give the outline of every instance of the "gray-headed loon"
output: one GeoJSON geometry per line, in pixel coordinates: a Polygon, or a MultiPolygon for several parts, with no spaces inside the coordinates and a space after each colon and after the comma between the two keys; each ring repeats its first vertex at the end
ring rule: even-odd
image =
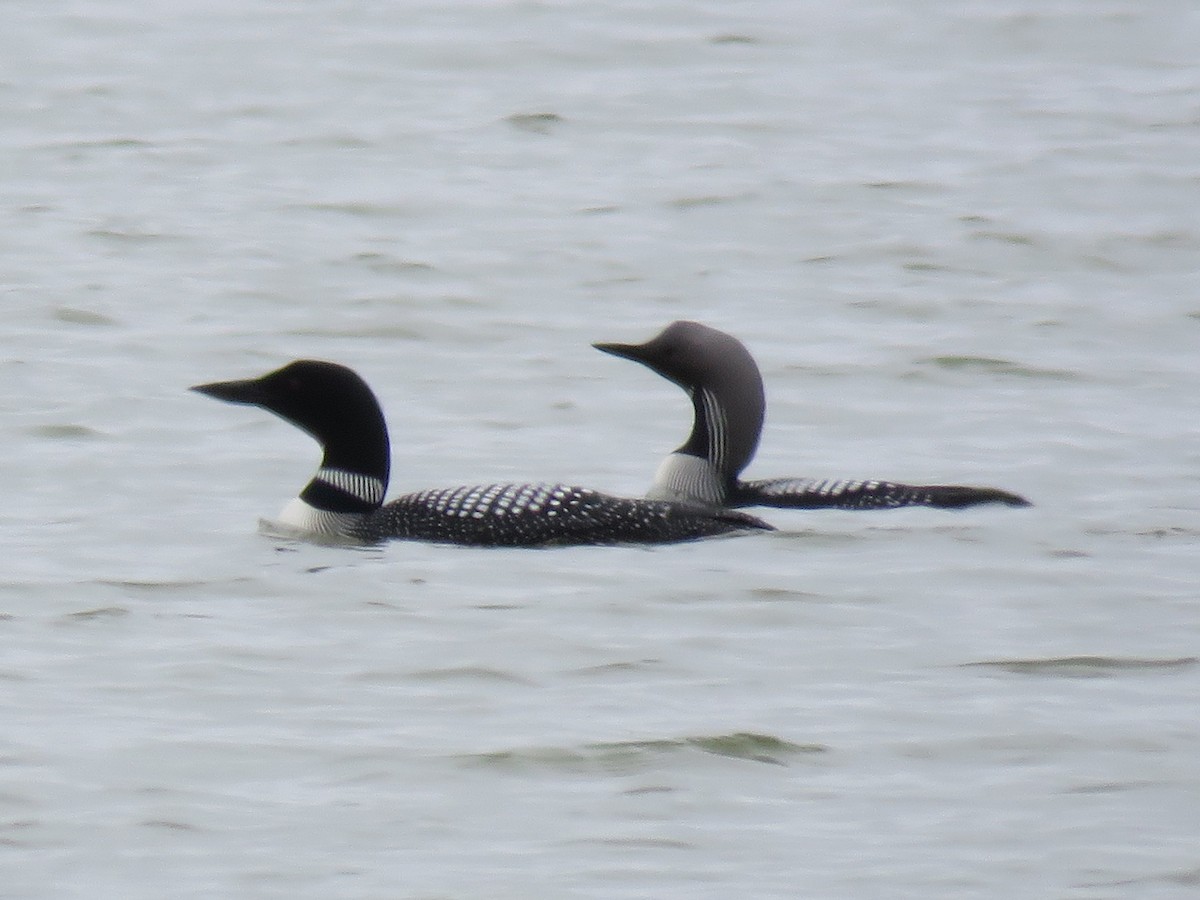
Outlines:
{"type": "Polygon", "coordinates": [[[368,385],[352,370],[334,363],[302,359],[255,379],[197,385],[191,389],[226,402],[255,405],[271,411],[314,437],[324,449],[320,467],[301,493],[284,508],[277,524],[297,536],[371,543],[389,539],[410,539],[479,546],[531,546],[679,542],[744,530],[771,529],[770,525],[747,514],[690,503],[612,497],[589,489],[563,484],[497,484],[419,491],[383,504],[389,476],[390,454],[388,430],[379,403],[368,385]]]}
{"type": "Polygon", "coordinates": [[[989,503],[1026,507],[1031,503],[1018,495],[995,488],[948,485],[914,485],[876,480],[838,480],[807,478],[780,478],[742,482],[739,476],[755,455],[764,419],[765,398],[760,370],[744,345],[733,336],[696,322],[676,321],[644,344],[597,343],[593,345],[604,352],[639,362],[686,390],[694,406],[694,426],[686,442],[663,460],[647,498],[710,505],[714,507],[746,507],[876,509],[916,506],[960,508],[989,503]]]}

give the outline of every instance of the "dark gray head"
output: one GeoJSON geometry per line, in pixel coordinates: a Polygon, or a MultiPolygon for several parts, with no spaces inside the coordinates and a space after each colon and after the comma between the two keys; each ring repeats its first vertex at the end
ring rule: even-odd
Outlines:
{"type": "Polygon", "coordinates": [[[323,466],[378,478],[386,488],[389,473],[390,452],[387,428],[379,403],[368,385],[352,369],[330,362],[301,359],[255,379],[195,385],[192,390],[227,402],[259,406],[274,413],[308,433],[322,445],[324,452],[323,466]]]}
{"type": "Polygon", "coordinates": [[[764,418],[765,400],[761,374],[749,352],[740,341],[728,334],[696,322],[677,320],[644,344],[599,343],[592,345],[604,352],[640,362],[687,391],[693,400],[695,415],[692,433],[678,452],[700,457],[716,465],[724,477],[734,480],[752,459],[757,447],[764,418]]]}

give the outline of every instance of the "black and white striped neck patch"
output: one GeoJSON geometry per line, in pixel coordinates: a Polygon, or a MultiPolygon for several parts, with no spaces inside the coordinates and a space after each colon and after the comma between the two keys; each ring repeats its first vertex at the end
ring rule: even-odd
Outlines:
{"type": "Polygon", "coordinates": [[[322,467],[314,474],[313,481],[333,488],[372,506],[377,506],[383,502],[385,488],[383,481],[373,476],[341,469],[322,467]]]}

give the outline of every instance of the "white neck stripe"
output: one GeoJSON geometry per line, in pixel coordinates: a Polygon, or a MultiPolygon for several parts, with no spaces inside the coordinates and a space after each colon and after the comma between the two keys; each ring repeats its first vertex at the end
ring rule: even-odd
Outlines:
{"type": "Polygon", "coordinates": [[[706,413],[708,429],[708,446],[709,460],[716,468],[718,472],[724,473],[727,453],[728,424],[723,408],[713,393],[705,387],[701,392],[701,400],[706,413]]]}

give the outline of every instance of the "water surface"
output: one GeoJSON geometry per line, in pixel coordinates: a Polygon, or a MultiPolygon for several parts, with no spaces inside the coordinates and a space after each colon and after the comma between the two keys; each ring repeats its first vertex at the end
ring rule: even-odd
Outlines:
{"type": "Polygon", "coordinates": [[[0,894],[7,897],[496,897],[1191,897],[1200,878],[1198,760],[1200,460],[1197,12],[1187,3],[638,3],[210,3],[192,10],[77,1],[8,4],[0,66],[4,159],[0,438],[8,465],[0,594],[0,894]],[[593,340],[642,340],[675,318],[696,318],[738,334],[761,362],[771,405],[754,477],[794,475],[995,484],[1030,496],[1032,510],[767,513],[780,532],[672,547],[478,551],[411,543],[359,551],[291,543],[255,533],[308,478],[317,453],[307,437],[266,414],[203,401],[188,384],[257,374],[299,356],[334,359],[358,368],[377,390],[393,425],[395,491],[468,482],[557,478],[636,496],[689,425],[686,398],[650,372],[591,351],[593,340]]]}

